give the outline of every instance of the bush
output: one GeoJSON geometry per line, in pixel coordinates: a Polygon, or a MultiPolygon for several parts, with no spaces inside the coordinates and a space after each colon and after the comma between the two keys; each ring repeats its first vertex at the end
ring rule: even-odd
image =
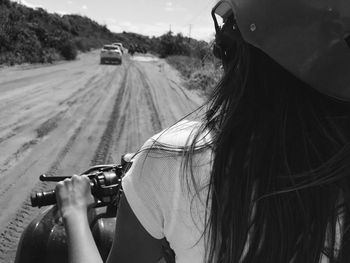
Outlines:
{"type": "Polygon", "coordinates": [[[190,89],[201,90],[204,95],[209,96],[213,91],[215,87],[219,81],[222,75],[222,72],[218,70],[214,70],[213,68],[203,68],[205,69],[200,69],[194,72],[188,80],[186,86],[190,89]]]}
{"type": "Polygon", "coordinates": [[[182,76],[188,79],[197,68],[201,67],[201,60],[197,58],[186,56],[170,56],[166,58],[168,62],[171,65],[180,72],[182,76]]]}
{"type": "Polygon", "coordinates": [[[58,54],[56,49],[52,48],[47,48],[42,50],[42,59],[41,63],[52,63],[60,59],[60,54],[58,54]]]}
{"type": "Polygon", "coordinates": [[[70,41],[64,41],[58,48],[58,49],[63,58],[67,60],[75,60],[77,56],[77,49],[75,45],[70,41]]]}
{"type": "Polygon", "coordinates": [[[9,65],[11,65],[12,66],[16,64],[20,64],[22,62],[21,58],[20,58],[17,56],[12,52],[5,52],[0,54],[0,64],[9,65]]]}
{"type": "Polygon", "coordinates": [[[173,36],[171,31],[169,31],[169,32],[161,36],[159,41],[158,50],[159,53],[161,58],[164,58],[168,56],[175,55],[182,55],[189,56],[191,53],[191,47],[189,43],[189,39],[184,37],[181,33],[180,33],[175,36],[173,36]]]}
{"type": "Polygon", "coordinates": [[[17,37],[19,40],[20,38],[20,44],[15,45],[15,52],[19,54],[23,61],[24,62],[37,63],[41,62],[41,58],[42,48],[41,42],[38,39],[35,34],[31,34],[31,32],[29,31],[24,31],[23,29],[23,32],[19,33],[17,37]]]}
{"type": "Polygon", "coordinates": [[[74,39],[74,44],[77,50],[79,50],[83,52],[89,51],[90,49],[87,44],[87,41],[83,39],[79,38],[75,38],[77,39],[74,39]]]}
{"type": "Polygon", "coordinates": [[[184,56],[169,56],[167,59],[168,63],[178,70],[184,78],[186,88],[195,90],[199,90],[205,96],[209,96],[219,81],[223,73],[221,65],[218,61],[214,60],[205,63],[200,59],[192,57],[184,56]]]}
{"type": "Polygon", "coordinates": [[[0,5],[5,5],[3,6],[10,7],[11,5],[10,0],[0,0],[0,5]]]}

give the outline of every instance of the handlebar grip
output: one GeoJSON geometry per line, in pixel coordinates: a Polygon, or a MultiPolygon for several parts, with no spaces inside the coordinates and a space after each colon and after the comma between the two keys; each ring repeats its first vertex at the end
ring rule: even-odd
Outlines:
{"type": "Polygon", "coordinates": [[[51,190],[51,191],[44,192],[46,191],[36,193],[31,196],[31,203],[32,207],[39,207],[51,205],[56,204],[56,199],[55,190],[51,190]]]}

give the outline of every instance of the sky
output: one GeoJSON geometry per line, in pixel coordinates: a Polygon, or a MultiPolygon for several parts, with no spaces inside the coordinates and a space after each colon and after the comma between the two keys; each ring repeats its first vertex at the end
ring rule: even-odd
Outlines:
{"type": "Polygon", "coordinates": [[[149,36],[158,36],[163,34],[170,30],[175,33],[182,33],[183,35],[202,40],[209,41],[214,38],[214,28],[210,12],[216,1],[217,0],[98,0],[21,0],[14,0],[30,7],[40,7],[46,9],[49,13],[68,14],[78,14],[86,16],[106,26],[113,32],[118,33],[124,31],[129,32],[133,32],[149,36]]]}

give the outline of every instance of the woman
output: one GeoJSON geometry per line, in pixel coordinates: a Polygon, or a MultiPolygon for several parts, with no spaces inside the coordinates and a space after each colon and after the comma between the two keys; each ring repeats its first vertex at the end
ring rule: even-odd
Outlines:
{"type": "MultiPolygon", "coordinates": [[[[217,37],[216,53],[222,57],[226,73],[213,94],[202,122],[182,122],[150,139],[136,157],[133,165],[123,181],[124,194],[118,214],[114,242],[107,262],[157,262],[162,256],[163,239],[167,240],[176,255],[176,262],[316,262],[350,262],[350,102],[350,49],[346,41],[350,31],[350,3],[346,0],[333,1],[259,0],[228,0],[218,2],[213,11],[224,19],[225,26],[219,27],[214,14],[217,37]]],[[[68,235],[71,262],[102,262],[87,225],[86,210],[92,199],[87,178],[75,176],[57,186],[57,197],[68,235]]]]}

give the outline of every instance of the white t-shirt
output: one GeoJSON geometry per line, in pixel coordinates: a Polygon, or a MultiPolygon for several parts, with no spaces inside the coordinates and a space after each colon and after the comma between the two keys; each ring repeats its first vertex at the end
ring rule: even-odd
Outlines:
{"type": "MultiPolygon", "coordinates": [[[[198,128],[201,123],[186,121],[182,121],[170,128],[154,136],[146,142],[141,151],[135,158],[132,166],[123,180],[123,189],[128,202],[134,213],[143,226],[154,238],[161,239],[165,237],[176,254],[176,263],[202,263],[204,259],[204,241],[202,236],[204,223],[208,181],[211,167],[212,153],[209,147],[196,151],[193,157],[193,175],[200,194],[196,196],[189,174],[184,175],[183,164],[183,157],[181,153],[172,151],[166,151],[154,145],[155,139],[158,143],[172,147],[179,147],[188,145],[188,140],[198,128]]],[[[210,142],[210,135],[202,135],[200,145],[210,142]]]]}
{"type": "MultiPolygon", "coordinates": [[[[154,136],[145,143],[141,151],[135,158],[132,166],[124,178],[122,183],[125,195],[135,215],[149,234],[158,239],[166,238],[176,255],[176,263],[204,263],[204,241],[202,235],[203,231],[207,193],[207,187],[212,164],[212,151],[208,147],[203,151],[198,151],[193,157],[193,177],[201,191],[199,196],[195,195],[191,180],[188,174],[184,175],[183,170],[183,156],[170,151],[162,150],[153,145],[155,141],[168,146],[179,147],[188,145],[188,140],[198,128],[201,123],[187,121],[183,121],[154,136]],[[189,181],[190,188],[186,185],[189,181]],[[151,146],[153,150],[148,150],[151,146]]],[[[337,226],[337,248],[340,243],[340,231],[343,219],[340,219],[337,226]]],[[[210,142],[210,135],[203,135],[200,145],[210,142]]],[[[320,263],[328,262],[328,258],[323,254],[320,263]]]]}

